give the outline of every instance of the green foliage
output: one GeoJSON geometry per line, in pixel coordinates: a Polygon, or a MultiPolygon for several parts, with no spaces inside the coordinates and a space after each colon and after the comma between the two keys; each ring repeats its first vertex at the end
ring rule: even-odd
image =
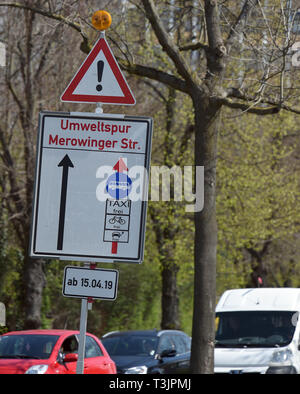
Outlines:
{"type": "Polygon", "coordinates": [[[9,330],[21,329],[23,324],[23,316],[21,307],[22,287],[22,273],[21,269],[22,265],[23,257],[18,248],[6,244],[5,263],[2,267],[5,269],[1,270],[0,295],[0,300],[6,307],[6,323],[9,330]]]}
{"type": "Polygon", "coordinates": [[[9,331],[8,327],[4,326],[0,326],[0,335],[2,335],[9,331]]]}
{"type": "MultiPolygon", "coordinates": [[[[271,246],[263,257],[271,285],[300,286],[300,254],[297,249],[299,229],[299,160],[296,153],[299,148],[298,127],[294,116],[286,113],[260,118],[224,110],[220,128],[217,172],[218,264],[217,275],[218,295],[228,288],[248,286],[254,262],[248,250],[260,251],[267,241],[271,246]]],[[[157,202],[149,201],[145,257],[142,265],[126,264],[106,265],[121,270],[117,301],[95,301],[89,314],[88,330],[99,335],[111,330],[160,327],[162,286],[161,274],[163,265],[173,264],[178,270],[177,280],[181,326],[186,332],[191,333],[194,276],[193,257],[194,232],[192,215],[185,213],[185,201],[157,202]]],[[[18,100],[14,101],[8,89],[3,97],[1,129],[8,130],[5,136],[15,167],[7,168],[7,162],[1,162],[6,174],[15,169],[22,197],[25,181],[33,176],[26,167],[24,146],[34,146],[36,125],[29,127],[23,134],[17,119],[24,119],[23,105],[29,104],[28,112],[35,111],[33,118],[37,120],[37,108],[48,110],[74,110],[73,104],[61,104],[57,99],[85,56],[79,52],[78,36],[60,25],[54,28],[50,19],[45,23],[41,16],[35,16],[34,34],[26,44],[26,35],[15,27],[3,30],[1,34],[8,33],[9,46],[18,47],[12,53],[13,59],[11,80],[5,75],[18,100]],[[27,76],[39,76],[32,83],[32,103],[25,102],[29,94],[22,84],[25,56],[22,51],[31,47],[33,51],[29,57],[32,62],[25,66],[32,71],[27,76]],[[26,144],[25,133],[33,132],[26,144]],[[77,63],[69,60],[76,54],[77,63]],[[18,113],[18,104],[23,106],[18,113]]],[[[178,166],[193,165],[194,145],[193,124],[194,114],[190,99],[180,93],[172,91],[156,81],[128,77],[129,83],[137,97],[138,106],[126,109],[126,113],[154,116],[154,136],[152,154],[152,165],[178,166]]],[[[0,240],[0,301],[6,305],[8,330],[22,328],[23,320],[22,299],[23,256],[28,251],[20,248],[12,221],[25,216],[25,212],[8,212],[9,194],[6,178],[1,175],[0,240]]],[[[128,6],[126,15],[115,11],[112,27],[107,34],[115,54],[138,64],[148,65],[176,75],[174,64],[163,51],[145,19],[141,8],[128,6]]],[[[42,328],[79,328],[80,300],[63,297],[61,291],[65,263],[53,260],[45,264],[46,284],[43,295],[42,328]]],[[[174,39],[179,45],[198,41],[206,43],[203,9],[177,2],[173,8],[175,25],[170,27],[174,39]],[[194,31],[191,27],[192,13],[200,29],[194,31]]],[[[224,86],[232,87],[234,82],[246,75],[250,84],[246,93],[258,94],[264,70],[240,60],[241,47],[239,41],[232,47],[231,60],[224,75],[224,86]]],[[[228,35],[231,23],[236,19],[236,2],[230,0],[221,12],[227,21],[222,27],[224,36],[228,35]]],[[[257,43],[261,44],[261,38],[251,23],[246,32],[253,42],[248,50],[244,47],[243,58],[251,58],[257,43]]],[[[193,72],[201,78],[207,73],[202,49],[193,65],[193,72]]],[[[280,76],[274,73],[274,78],[265,81],[264,87],[274,95],[280,76]]],[[[156,1],[160,13],[167,19],[169,10],[165,3],[156,1]]],[[[64,12],[71,5],[66,2],[63,6],[54,3],[58,7],[57,12],[64,12]]],[[[195,52],[181,51],[186,60],[191,60],[195,52]]],[[[92,111],[91,106],[78,104],[77,110],[92,111]]],[[[112,1],[109,5],[119,12],[120,2],[112,1]]],[[[85,9],[91,11],[96,3],[88,1],[85,9]]],[[[89,31],[89,38],[94,42],[97,33],[89,31]]],[[[115,108],[106,107],[105,112],[117,112],[115,108]]],[[[18,14],[20,19],[24,12],[19,10],[18,14]]],[[[277,22],[271,28],[279,28],[277,22]]],[[[7,157],[1,150],[1,158],[7,157]]],[[[279,18],[279,12],[274,17],[279,18]]]]}
{"type": "MultiPolygon", "coordinates": [[[[299,167],[294,157],[295,151],[297,125],[294,117],[290,114],[282,113],[276,117],[257,117],[246,115],[236,118],[226,112],[220,133],[218,167],[218,195],[217,202],[219,237],[218,257],[219,293],[225,288],[234,286],[239,287],[246,285],[252,268],[247,250],[251,248],[259,251],[267,240],[272,246],[294,236],[299,230],[300,211],[298,201],[300,196],[299,187],[299,167]]],[[[264,263],[272,274],[269,278],[269,283],[278,284],[274,268],[271,262],[274,258],[271,250],[268,257],[264,255],[264,263]]],[[[289,264],[288,258],[282,257],[281,266],[289,264]]]]}

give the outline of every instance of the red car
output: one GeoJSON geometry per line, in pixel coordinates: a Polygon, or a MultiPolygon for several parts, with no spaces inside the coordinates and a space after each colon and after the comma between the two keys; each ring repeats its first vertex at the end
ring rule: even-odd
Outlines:
{"type": "MultiPolygon", "coordinates": [[[[63,330],[29,330],[10,332],[0,336],[0,374],[75,374],[78,355],[78,339],[79,331],[63,330]]],[[[105,348],[97,337],[91,334],[87,333],[84,366],[84,374],[116,374],[116,365],[109,356],[105,348]]]]}

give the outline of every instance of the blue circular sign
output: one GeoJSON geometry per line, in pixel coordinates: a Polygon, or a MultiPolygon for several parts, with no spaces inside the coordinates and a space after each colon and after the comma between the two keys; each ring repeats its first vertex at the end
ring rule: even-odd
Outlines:
{"type": "Polygon", "coordinates": [[[132,181],[127,175],[127,174],[117,172],[108,177],[106,186],[106,190],[110,195],[111,196],[116,199],[122,199],[127,197],[131,191],[132,187],[132,181]]]}

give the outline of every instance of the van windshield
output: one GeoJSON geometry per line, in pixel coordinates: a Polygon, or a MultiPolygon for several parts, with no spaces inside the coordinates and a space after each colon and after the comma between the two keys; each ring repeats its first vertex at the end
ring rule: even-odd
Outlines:
{"type": "Polygon", "coordinates": [[[220,312],[216,314],[216,347],[282,347],[288,345],[291,341],[293,337],[298,316],[298,312],[286,311],[240,311],[238,312],[220,312]]]}

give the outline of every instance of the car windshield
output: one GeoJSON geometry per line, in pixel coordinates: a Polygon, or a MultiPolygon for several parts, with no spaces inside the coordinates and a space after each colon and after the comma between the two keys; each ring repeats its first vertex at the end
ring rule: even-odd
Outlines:
{"type": "Polygon", "coordinates": [[[288,345],[291,341],[293,337],[298,313],[289,311],[244,311],[240,312],[224,312],[216,314],[216,347],[280,347],[288,345]]]}
{"type": "Polygon", "coordinates": [[[54,346],[60,336],[52,335],[19,335],[5,335],[0,337],[0,359],[7,358],[42,359],[48,359],[50,356],[54,346]]]}
{"type": "Polygon", "coordinates": [[[137,335],[129,336],[122,335],[118,336],[114,336],[102,338],[102,342],[108,352],[112,356],[153,356],[156,352],[158,342],[157,337],[145,336],[141,335],[137,335]]]}

